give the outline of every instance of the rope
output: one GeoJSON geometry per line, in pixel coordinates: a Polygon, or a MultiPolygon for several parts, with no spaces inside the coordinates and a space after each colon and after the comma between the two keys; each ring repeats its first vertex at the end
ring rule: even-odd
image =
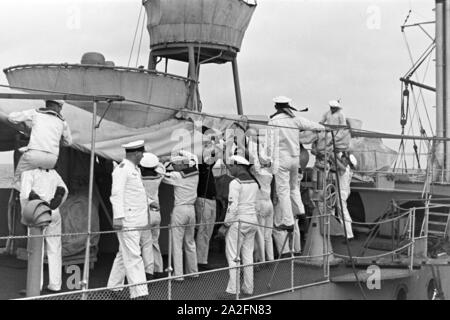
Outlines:
{"type": "Polygon", "coordinates": [[[143,6],[141,6],[139,13],[138,19],[136,27],[134,34],[133,40],[130,53],[129,59],[127,65],[129,68],[131,60],[134,47],[136,38],[137,36],[138,29],[140,22],[142,12],[143,8],[143,6]]]}
{"type": "Polygon", "coordinates": [[[385,256],[394,254],[400,251],[404,250],[409,247],[413,244],[413,242],[409,242],[409,243],[401,247],[386,253],[370,256],[361,256],[353,257],[334,253],[334,255],[341,258],[350,259],[354,260],[352,259],[370,259],[379,258],[385,256]]]}
{"type": "MultiPolygon", "coordinates": [[[[136,60],[136,69],[138,66],[138,62],[140,55],[141,46],[142,42],[144,29],[145,25],[145,14],[142,20],[142,22],[141,33],[139,42],[137,55],[136,60]]],[[[142,8],[141,6],[141,10],[142,12],[142,8]]]]}
{"type": "MultiPolygon", "coordinates": [[[[299,131],[303,131],[297,127],[283,126],[277,125],[273,125],[260,121],[245,119],[247,120],[233,118],[229,117],[210,114],[188,110],[180,110],[178,111],[196,115],[203,116],[209,118],[214,118],[223,120],[227,120],[235,122],[246,122],[262,126],[273,128],[279,128],[290,129],[299,131]]],[[[23,90],[56,94],[69,95],[80,95],[75,93],[67,92],[54,91],[38,89],[34,89],[0,84],[0,87],[23,90]]],[[[172,112],[175,110],[172,108],[154,104],[147,103],[135,100],[125,99],[124,101],[130,102],[151,107],[167,110],[172,112]]],[[[336,131],[344,129],[350,129],[350,127],[344,126],[326,126],[325,130],[313,130],[311,131],[327,132],[336,131]]],[[[375,131],[360,129],[352,130],[353,132],[361,134],[370,134],[375,135],[380,133],[375,131]]],[[[418,139],[423,137],[403,137],[394,134],[390,135],[388,133],[388,138],[393,139],[411,139],[416,138],[418,139]]],[[[426,137],[426,140],[433,141],[450,141],[450,138],[426,137]]],[[[94,98],[97,95],[82,95],[85,96],[94,98]]]]}
{"type": "MultiPolygon", "coordinates": [[[[344,215],[342,209],[343,208],[342,201],[342,197],[341,193],[338,169],[337,156],[335,139],[335,135],[333,131],[331,133],[333,146],[334,162],[335,167],[337,171],[336,172],[336,183],[337,189],[340,208],[339,209],[340,215],[342,220],[344,219],[344,215]]],[[[352,255],[347,236],[347,230],[346,225],[347,224],[343,223],[345,238],[346,243],[347,251],[352,263],[352,270],[356,279],[362,296],[365,301],[367,298],[365,294],[359,279],[356,269],[355,264],[353,260],[352,255]]]]}

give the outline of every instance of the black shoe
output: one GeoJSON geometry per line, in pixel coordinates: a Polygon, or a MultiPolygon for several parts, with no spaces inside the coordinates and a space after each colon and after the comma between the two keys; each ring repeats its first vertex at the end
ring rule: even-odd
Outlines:
{"type": "Polygon", "coordinates": [[[146,277],[146,281],[150,281],[154,279],[155,278],[153,274],[147,273],[145,273],[146,277]]]}
{"type": "Polygon", "coordinates": [[[275,226],[276,229],[283,230],[289,232],[293,232],[294,230],[294,225],[290,225],[288,226],[284,224],[282,224],[278,226],[275,226]]]}

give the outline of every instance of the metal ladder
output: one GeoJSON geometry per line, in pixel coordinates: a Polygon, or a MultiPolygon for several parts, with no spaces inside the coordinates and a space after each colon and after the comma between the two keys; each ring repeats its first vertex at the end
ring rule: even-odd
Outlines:
{"type": "Polygon", "coordinates": [[[428,234],[430,237],[439,238],[445,238],[447,234],[448,227],[450,218],[450,208],[446,208],[446,212],[437,212],[429,211],[428,218],[428,234]]]}

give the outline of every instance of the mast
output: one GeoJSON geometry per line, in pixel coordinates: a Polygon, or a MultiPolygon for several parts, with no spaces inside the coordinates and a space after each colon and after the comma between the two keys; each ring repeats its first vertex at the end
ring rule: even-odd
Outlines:
{"type": "MultiPolygon", "coordinates": [[[[437,137],[449,138],[450,134],[450,83],[449,78],[450,70],[450,66],[448,62],[450,62],[450,31],[448,31],[450,27],[450,0],[436,0],[436,61],[436,133],[437,137]]],[[[449,142],[439,143],[436,156],[438,163],[442,166],[443,174],[439,176],[449,183],[450,179],[450,146],[449,142]]]]}

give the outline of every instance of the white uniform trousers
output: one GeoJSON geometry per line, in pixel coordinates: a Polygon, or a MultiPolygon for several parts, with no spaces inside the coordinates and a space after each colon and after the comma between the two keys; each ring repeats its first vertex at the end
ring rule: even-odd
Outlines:
{"type": "MultiPolygon", "coordinates": [[[[114,261],[108,281],[107,287],[109,288],[123,285],[126,276],[129,285],[131,285],[145,282],[146,280],[143,260],[141,254],[139,243],[141,236],[141,231],[126,231],[126,228],[124,232],[118,232],[117,234],[119,242],[119,250],[114,261]]],[[[147,285],[134,286],[129,287],[131,298],[148,295],[147,285]]]]}
{"type": "Polygon", "coordinates": [[[273,205],[271,200],[257,200],[256,205],[256,209],[258,221],[259,226],[256,233],[255,250],[255,260],[258,262],[270,261],[274,260],[273,245],[272,235],[273,227],[273,218],[274,212],[273,205]]]}
{"type": "MultiPolygon", "coordinates": [[[[293,243],[289,242],[286,243],[282,253],[281,250],[287,234],[287,231],[274,229],[273,232],[273,238],[279,255],[290,252],[290,248],[293,246],[294,253],[301,253],[301,243],[300,230],[296,219],[294,225],[293,243]]],[[[279,225],[280,223],[278,219],[282,218],[280,214],[276,215],[278,210],[279,212],[280,208],[279,202],[278,204],[274,206],[274,225],[279,225]]]]}
{"type": "MultiPolygon", "coordinates": [[[[241,265],[253,264],[253,256],[255,237],[256,232],[258,227],[254,224],[258,224],[256,215],[247,215],[245,220],[253,224],[246,224],[243,220],[241,223],[239,228],[239,222],[234,222],[230,227],[226,235],[226,255],[229,267],[231,268],[229,271],[229,280],[226,292],[233,294],[236,294],[236,274],[240,275],[241,271],[241,267],[239,270],[232,268],[237,265],[235,260],[239,253],[241,260],[241,265]]],[[[243,274],[242,293],[248,294],[252,294],[254,286],[253,281],[253,266],[249,266],[247,267],[243,267],[243,274]]],[[[242,216],[240,218],[242,221],[242,216]]]]}
{"type": "Polygon", "coordinates": [[[172,242],[172,255],[174,272],[174,276],[183,276],[183,248],[184,246],[185,262],[185,270],[187,274],[198,272],[196,246],[194,237],[195,231],[195,212],[194,205],[180,205],[174,207],[171,218],[172,242]]]}
{"type": "Polygon", "coordinates": [[[292,156],[288,154],[280,153],[279,166],[275,173],[275,178],[276,192],[278,199],[280,208],[275,212],[275,216],[279,215],[275,224],[283,224],[287,226],[290,226],[294,224],[294,216],[305,213],[304,207],[301,199],[300,188],[298,180],[299,156],[292,156]]]}
{"type": "MultiPolygon", "coordinates": [[[[41,265],[43,265],[44,257],[44,251],[47,255],[48,268],[49,272],[49,283],[47,288],[51,290],[57,291],[61,290],[62,282],[62,251],[61,236],[50,237],[45,237],[43,242],[42,259],[41,265]]],[[[43,235],[48,236],[61,234],[62,229],[61,218],[59,211],[52,211],[52,221],[43,231],[43,235]]],[[[41,281],[40,285],[41,291],[43,286],[43,267],[41,267],[41,281]]]]}
{"type": "Polygon", "coordinates": [[[214,200],[198,197],[195,204],[196,218],[197,224],[203,224],[198,226],[196,238],[197,260],[199,264],[207,264],[208,262],[209,243],[213,232],[216,220],[216,200],[214,200]]]}
{"type": "Polygon", "coordinates": [[[346,231],[346,236],[348,239],[352,239],[354,237],[352,229],[352,220],[347,207],[347,200],[349,196],[349,193],[341,190],[342,205],[342,209],[346,231]]]}
{"type": "Polygon", "coordinates": [[[52,169],[55,167],[58,157],[58,156],[48,152],[37,150],[30,149],[23,153],[23,154],[20,158],[15,171],[13,182],[13,186],[15,189],[20,191],[20,181],[22,172],[26,171],[40,168],[45,169],[52,169]]]}
{"type": "Polygon", "coordinates": [[[155,272],[163,273],[163,263],[161,251],[159,245],[160,224],[161,220],[160,211],[150,210],[150,226],[151,230],[146,230],[142,231],[141,236],[140,242],[142,253],[142,257],[144,262],[145,272],[151,274],[155,272]]]}

